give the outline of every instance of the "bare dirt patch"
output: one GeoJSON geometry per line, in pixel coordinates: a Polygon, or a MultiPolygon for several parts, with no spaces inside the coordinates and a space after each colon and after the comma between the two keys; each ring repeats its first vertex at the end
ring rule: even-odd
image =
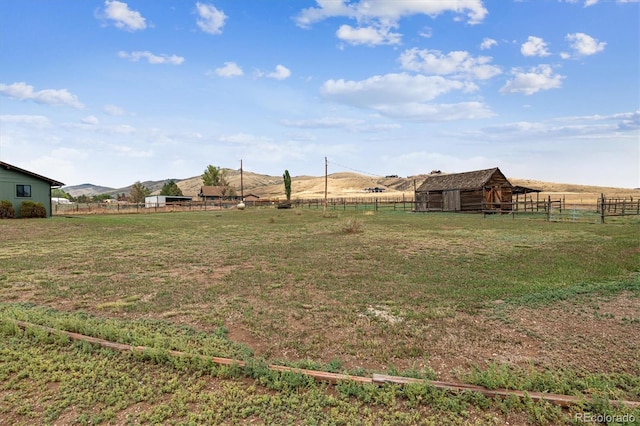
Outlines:
{"type": "Polygon", "coordinates": [[[228,326],[231,340],[247,344],[258,354],[292,361],[311,358],[318,362],[328,363],[337,358],[347,368],[363,368],[375,371],[384,371],[391,367],[401,370],[431,368],[440,380],[459,380],[461,374],[475,365],[483,367],[491,363],[504,363],[525,368],[548,369],[570,368],[596,373],[619,373],[640,374],[640,362],[637,355],[640,350],[640,297],[625,293],[606,299],[595,298],[579,302],[565,301],[550,306],[535,308],[510,306],[498,316],[491,310],[474,314],[448,311],[420,323],[392,313],[387,309],[372,307],[356,314],[351,324],[338,322],[320,308],[305,309],[299,314],[283,314],[281,324],[277,325],[278,342],[273,342],[273,334],[248,325],[238,318],[228,326]]]}

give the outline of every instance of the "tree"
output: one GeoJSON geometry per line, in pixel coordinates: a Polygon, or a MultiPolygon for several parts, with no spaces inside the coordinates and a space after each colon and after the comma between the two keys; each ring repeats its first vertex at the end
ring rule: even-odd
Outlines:
{"type": "Polygon", "coordinates": [[[57,198],[65,198],[71,200],[72,197],[67,193],[63,190],[59,188],[54,188],[53,190],[52,188],[51,196],[57,198]]]}
{"type": "Polygon", "coordinates": [[[288,170],[285,170],[283,176],[284,181],[285,191],[286,198],[288,202],[291,200],[291,178],[288,170]]]}
{"type": "Polygon", "coordinates": [[[218,167],[209,164],[207,168],[202,175],[203,186],[229,186],[228,182],[226,178],[226,171],[218,167]]]}
{"type": "Polygon", "coordinates": [[[112,199],[112,195],[107,193],[103,193],[105,194],[100,194],[92,196],[91,199],[92,202],[96,202],[97,203],[112,199]]]}
{"type": "Polygon", "coordinates": [[[133,203],[140,203],[144,202],[146,197],[150,195],[151,191],[143,185],[138,181],[131,187],[129,195],[129,201],[133,203]]]}
{"type": "Polygon", "coordinates": [[[173,180],[171,180],[166,183],[163,186],[160,192],[160,195],[173,196],[183,196],[183,192],[181,190],[173,180]]]}

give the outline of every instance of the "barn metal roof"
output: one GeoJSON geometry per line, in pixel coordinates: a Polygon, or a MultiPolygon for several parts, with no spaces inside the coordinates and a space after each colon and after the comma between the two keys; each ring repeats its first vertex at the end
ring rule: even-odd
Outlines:
{"type": "Polygon", "coordinates": [[[428,176],[426,180],[417,188],[416,192],[438,191],[455,190],[457,189],[466,190],[482,188],[491,178],[495,173],[499,173],[503,178],[504,176],[498,167],[494,168],[474,171],[450,174],[436,174],[428,176]]]}

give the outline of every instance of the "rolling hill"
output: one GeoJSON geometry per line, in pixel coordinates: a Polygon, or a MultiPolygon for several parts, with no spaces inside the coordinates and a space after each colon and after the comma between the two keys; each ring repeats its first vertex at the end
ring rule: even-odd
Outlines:
{"type": "MultiPolygon", "coordinates": [[[[328,196],[333,198],[344,197],[392,197],[399,198],[403,196],[413,198],[414,187],[420,186],[428,174],[405,177],[377,177],[348,172],[342,172],[327,175],[328,196]],[[373,194],[363,190],[372,187],[384,188],[386,192],[373,194]]],[[[597,198],[602,192],[610,197],[640,197],[640,189],[617,188],[546,182],[527,179],[508,178],[513,185],[518,185],[542,190],[542,196],[552,195],[579,200],[597,198]]],[[[284,199],[283,176],[264,175],[245,171],[241,174],[239,170],[225,169],[229,183],[239,192],[242,184],[244,195],[253,194],[263,198],[284,199]]],[[[325,176],[292,176],[292,198],[312,199],[324,197],[325,176]]],[[[131,186],[117,189],[88,184],[74,186],[64,187],[64,191],[75,197],[80,195],[121,194],[128,194],[131,186]]],[[[196,197],[202,184],[200,175],[184,179],[173,179],[186,196],[196,197]]],[[[146,181],[141,183],[151,190],[153,194],[158,194],[164,184],[171,179],[159,181],[146,181]]]]}

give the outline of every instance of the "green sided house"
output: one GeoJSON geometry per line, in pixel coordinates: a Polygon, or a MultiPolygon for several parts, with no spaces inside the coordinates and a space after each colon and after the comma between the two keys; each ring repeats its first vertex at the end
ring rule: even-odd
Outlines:
{"type": "Polygon", "coordinates": [[[47,211],[47,217],[50,217],[52,213],[51,200],[51,189],[54,187],[60,187],[65,184],[57,181],[17,167],[4,162],[0,161],[0,200],[7,200],[12,203],[17,217],[19,217],[20,204],[24,201],[30,201],[44,205],[47,211]]]}

